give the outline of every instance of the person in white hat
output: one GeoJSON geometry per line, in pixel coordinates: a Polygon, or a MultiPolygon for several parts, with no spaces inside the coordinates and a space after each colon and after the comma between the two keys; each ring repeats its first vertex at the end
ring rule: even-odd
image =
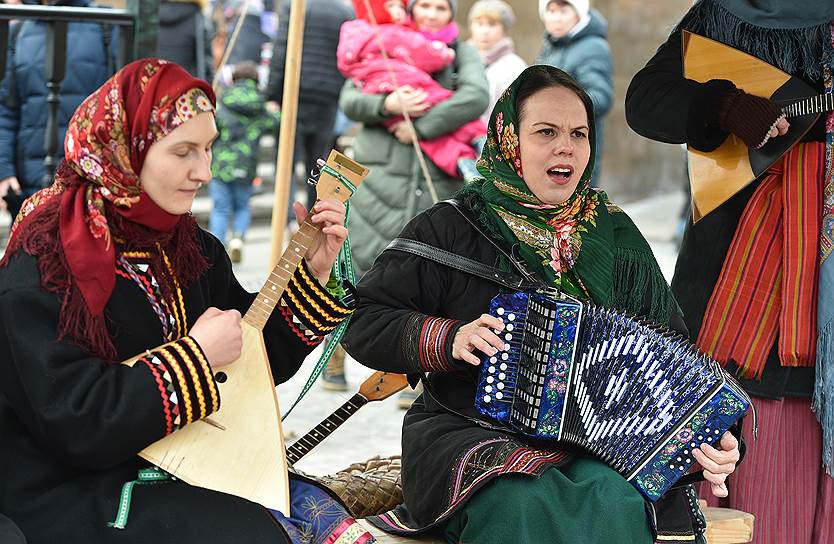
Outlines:
{"type": "MultiPolygon", "coordinates": [[[[603,147],[604,119],[611,107],[613,100],[612,61],[610,48],[607,41],[607,22],[601,14],[590,7],[589,0],[539,0],[539,14],[545,26],[545,33],[542,48],[535,63],[552,65],[569,73],[590,96],[593,102],[597,126],[597,149],[598,157],[602,157],[603,147]]],[[[597,161],[591,182],[595,186],[599,185],[601,161],[597,161]]]]}

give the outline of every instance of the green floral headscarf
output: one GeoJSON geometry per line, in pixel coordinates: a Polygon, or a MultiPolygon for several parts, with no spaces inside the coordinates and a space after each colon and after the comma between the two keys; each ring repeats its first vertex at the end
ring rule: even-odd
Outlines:
{"type": "Polygon", "coordinates": [[[543,203],[530,191],[523,178],[518,134],[519,120],[516,94],[524,79],[537,72],[554,71],[567,78],[565,73],[551,66],[537,65],[526,69],[500,97],[491,114],[485,146],[477,166],[482,177],[467,184],[459,195],[473,207],[493,235],[511,245],[518,245],[520,255],[542,280],[568,294],[606,306],[614,306],[633,313],[647,311],[657,322],[668,323],[670,312],[678,308],[647,243],[631,220],[618,208],[610,203],[605,193],[589,187],[595,159],[595,131],[593,113],[589,112],[590,160],[574,193],[563,203],[556,205],[543,203]],[[650,296],[650,308],[645,307],[650,296]]]}

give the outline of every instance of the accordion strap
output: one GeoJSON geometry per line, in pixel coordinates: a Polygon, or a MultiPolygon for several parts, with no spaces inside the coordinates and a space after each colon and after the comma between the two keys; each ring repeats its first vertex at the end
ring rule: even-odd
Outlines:
{"type": "Polygon", "coordinates": [[[444,202],[455,208],[470,224],[473,228],[495,247],[497,251],[504,255],[520,274],[501,270],[497,268],[425,243],[404,238],[396,238],[387,246],[385,250],[396,250],[420,256],[427,259],[498,284],[510,290],[524,290],[542,288],[542,283],[529,270],[521,258],[517,258],[513,255],[514,251],[508,252],[488,236],[477,223],[463,208],[457,200],[451,199],[444,202]]]}

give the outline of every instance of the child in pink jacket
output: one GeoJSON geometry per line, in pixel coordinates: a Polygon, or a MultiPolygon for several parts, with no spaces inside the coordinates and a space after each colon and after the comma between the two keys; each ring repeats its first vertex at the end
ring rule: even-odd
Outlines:
{"type": "MultiPolygon", "coordinates": [[[[451,97],[453,92],[439,84],[430,75],[454,62],[455,52],[447,45],[458,36],[457,24],[451,23],[444,41],[428,38],[411,26],[401,0],[371,0],[371,6],[378,26],[379,38],[365,7],[365,0],[354,0],[357,19],[342,24],[337,54],[339,71],[361,88],[364,94],[392,93],[397,87],[406,86],[425,91],[427,95],[426,101],[432,106],[451,97]],[[389,62],[384,59],[379,42],[381,37],[389,62]]],[[[420,147],[437,166],[450,175],[460,177],[457,164],[460,159],[476,159],[473,141],[485,137],[486,129],[482,121],[476,119],[447,134],[430,140],[419,140],[420,147]]],[[[391,127],[403,119],[399,116],[386,121],[385,126],[391,127]]]]}

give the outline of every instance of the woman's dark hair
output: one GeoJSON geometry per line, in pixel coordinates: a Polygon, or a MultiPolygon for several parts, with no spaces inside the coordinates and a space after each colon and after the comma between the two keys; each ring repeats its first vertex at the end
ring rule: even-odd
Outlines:
{"type": "Polygon", "coordinates": [[[557,68],[546,65],[534,65],[527,69],[524,79],[520,84],[516,92],[516,110],[521,118],[525,101],[540,90],[553,87],[563,87],[573,92],[582,102],[585,107],[587,116],[591,123],[594,119],[594,113],[592,100],[585,90],[567,73],[557,68]]]}

